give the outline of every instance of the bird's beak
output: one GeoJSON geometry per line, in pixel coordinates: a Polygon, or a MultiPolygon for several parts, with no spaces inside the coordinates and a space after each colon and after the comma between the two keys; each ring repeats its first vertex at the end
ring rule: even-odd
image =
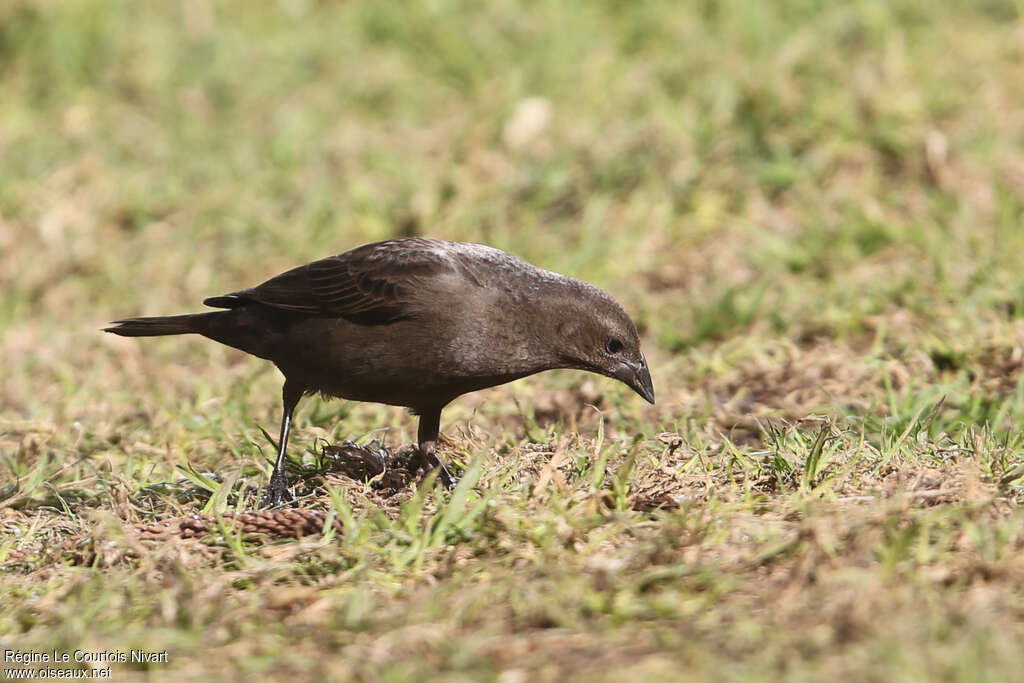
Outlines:
{"type": "Polygon", "coordinates": [[[641,360],[640,364],[625,362],[615,371],[613,376],[623,382],[651,404],[655,404],[655,394],[649,369],[645,358],[641,354],[641,360]]]}

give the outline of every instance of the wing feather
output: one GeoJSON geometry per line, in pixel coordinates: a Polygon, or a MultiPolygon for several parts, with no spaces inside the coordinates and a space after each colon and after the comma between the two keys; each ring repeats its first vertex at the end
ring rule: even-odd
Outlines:
{"type": "Polygon", "coordinates": [[[341,317],[362,324],[384,324],[412,317],[415,313],[414,296],[429,280],[455,270],[455,264],[444,248],[444,243],[418,239],[404,239],[371,244],[287,271],[255,287],[208,300],[213,305],[228,307],[256,303],[280,309],[327,317],[341,317]]]}

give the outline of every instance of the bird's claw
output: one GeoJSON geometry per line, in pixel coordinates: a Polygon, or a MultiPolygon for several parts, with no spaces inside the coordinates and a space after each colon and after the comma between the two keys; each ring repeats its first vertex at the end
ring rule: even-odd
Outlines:
{"type": "Polygon", "coordinates": [[[287,477],[282,474],[275,472],[271,477],[264,496],[260,504],[260,508],[274,508],[295,502],[295,498],[288,485],[287,477]]]}
{"type": "Polygon", "coordinates": [[[450,491],[454,489],[458,481],[447,469],[444,464],[438,463],[440,464],[439,479],[446,490],[450,491]]]}
{"type": "Polygon", "coordinates": [[[438,470],[438,478],[446,490],[450,491],[454,489],[457,483],[457,478],[452,475],[444,464],[431,449],[425,452],[421,451],[421,455],[428,472],[431,470],[438,470]]]}

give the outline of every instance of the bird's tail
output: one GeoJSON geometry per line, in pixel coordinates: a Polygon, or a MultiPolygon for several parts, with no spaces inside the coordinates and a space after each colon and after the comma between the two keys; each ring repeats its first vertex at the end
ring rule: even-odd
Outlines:
{"type": "Polygon", "coordinates": [[[205,326],[201,324],[210,316],[218,316],[219,312],[204,313],[170,316],[129,318],[112,322],[110,327],[105,327],[104,331],[128,337],[162,336],[195,333],[200,333],[205,326]]]}

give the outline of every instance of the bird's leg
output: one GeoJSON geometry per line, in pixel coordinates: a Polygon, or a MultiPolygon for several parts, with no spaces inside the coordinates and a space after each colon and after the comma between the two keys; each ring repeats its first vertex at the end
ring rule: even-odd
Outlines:
{"type": "Polygon", "coordinates": [[[418,447],[421,458],[430,469],[439,469],[439,478],[446,489],[450,490],[454,488],[456,480],[436,455],[436,445],[439,433],[440,417],[440,409],[421,411],[418,433],[418,447]]]}
{"type": "Polygon", "coordinates": [[[282,391],[283,405],[283,416],[279,440],[277,457],[272,475],[264,497],[261,503],[261,507],[277,507],[287,502],[291,502],[295,499],[289,489],[287,475],[285,470],[286,450],[293,412],[303,393],[302,388],[286,380],[282,391]]]}

